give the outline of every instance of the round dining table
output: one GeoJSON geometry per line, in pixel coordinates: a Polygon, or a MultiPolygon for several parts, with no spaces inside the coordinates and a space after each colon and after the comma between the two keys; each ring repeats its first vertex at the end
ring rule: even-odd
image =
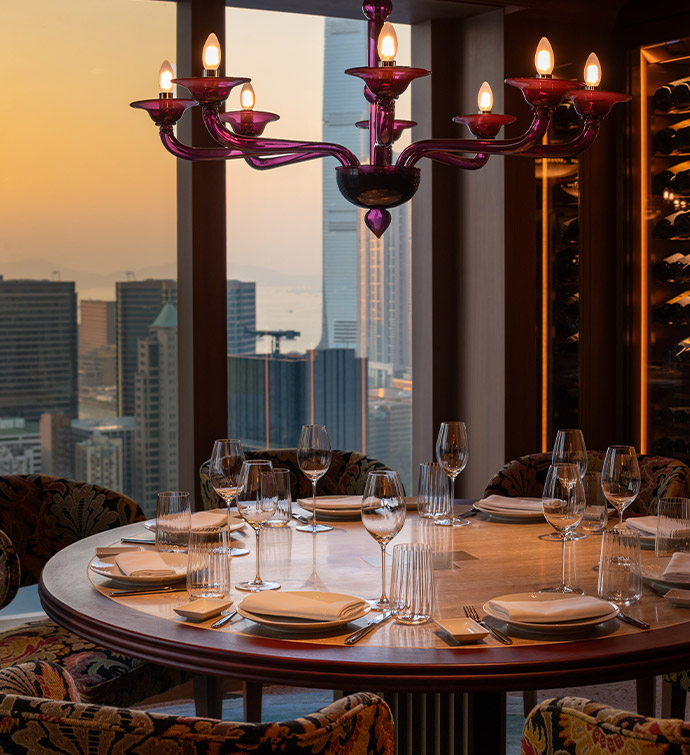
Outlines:
{"type": "MultiPolygon", "coordinates": [[[[214,618],[196,624],[180,617],[172,609],[189,600],[185,592],[112,597],[108,593],[122,587],[90,570],[97,546],[119,545],[121,536],[152,536],[140,523],[85,538],[57,553],[45,566],[38,590],[47,615],[80,636],[117,652],[210,677],[348,691],[371,690],[396,700],[403,695],[425,708],[431,698],[450,700],[448,711],[458,751],[462,740],[471,752],[501,752],[504,747],[501,707],[506,692],[646,678],[668,671],[690,668],[690,609],[675,607],[663,598],[663,586],[645,584],[641,600],[625,612],[650,624],[645,631],[613,619],[575,632],[535,633],[489,618],[488,622],[511,637],[513,645],[503,645],[490,635],[475,644],[457,644],[433,621],[416,627],[388,621],[357,644],[348,647],[343,640],[373,615],[326,632],[287,632],[261,625],[239,615],[220,629],[211,629],[214,618]]],[[[551,530],[543,519],[512,522],[498,521],[482,513],[472,518],[469,527],[440,527],[410,510],[404,527],[389,547],[399,543],[422,542],[432,546],[436,600],[435,619],[463,618],[465,606],[474,606],[483,618],[486,601],[501,595],[534,591],[561,582],[561,543],[539,538],[551,530]]],[[[381,587],[380,547],[359,521],[331,521],[334,530],[316,535],[296,531],[294,526],[264,529],[261,538],[262,578],[280,582],[283,590],[331,591],[367,598],[377,598],[381,587]]],[[[566,544],[567,570],[570,580],[589,594],[596,594],[601,537],[595,534],[566,544]]],[[[245,540],[251,552],[247,557],[231,559],[232,583],[254,577],[254,533],[247,527],[232,538],[245,540]]],[[[230,596],[236,605],[248,594],[233,590],[230,596]]],[[[654,559],[654,551],[643,551],[643,565],[654,559]]],[[[430,727],[416,737],[439,737],[430,727]]],[[[399,703],[399,717],[414,709],[399,703]]]]}

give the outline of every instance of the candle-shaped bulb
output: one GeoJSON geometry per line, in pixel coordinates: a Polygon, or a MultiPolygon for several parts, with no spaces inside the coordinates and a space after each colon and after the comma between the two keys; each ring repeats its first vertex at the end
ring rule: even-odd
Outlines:
{"type": "Polygon", "coordinates": [[[488,82],[484,81],[478,93],[478,107],[480,113],[490,113],[493,106],[493,95],[492,90],[488,82]]]}
{"type": "Polygon", "coordinates": [[[397,36],[393,25],[389,22],[385,22],[382,27],[378,39],[377,46],[378,56],[383,63],[389,64],[394,62],[398,46],[397,36]]]}
{"type": "Polygon", "coordinates": [[[250,83],[245,83],[240,90],[240,101],[242,109],[246,111],[251,111],[255,104],[255,95],[253,87],[250,83]]]}
{"type": "Polygon", "coordinates": [[[210,33],[205,43],[202,56],[204,69],[216,71],[219,69],[221,60],[220,44],[215,33],[210,33]]]}
{"type": "Polygon", "coordinates": [[[161,93],[172,93],[173,87],[172,79],[174,78],[174,72],[172,66],[168,60],[164,60],[160,68],[158,77],[159,81],[159,88],[161,93]]]}
{"type": "Polygon", "coordinates": [[[601,78],[601,66],[597,55],[592,52],[587,59],[584,69],[584,78],[586,86],[590,88],[595,88],[600,84],[601,78]]]}
{"type": "Polygon", "coordinates": [[[538,44],[535,56],[535,65],[538,74],[542,76],[550,76],[554,67],[554,56],[552,46],[546,37],[542,37],[538,44]]]}

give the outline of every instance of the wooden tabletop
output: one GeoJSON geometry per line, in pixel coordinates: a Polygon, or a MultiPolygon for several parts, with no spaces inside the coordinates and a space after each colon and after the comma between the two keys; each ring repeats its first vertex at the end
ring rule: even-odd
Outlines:
{"type": "MultiPolygon", "coordinates": [[[[641,601],[625,611],[652,624],[652,630],[638,630],[615,619],[576,635],[545,637],[522,632],[497,621],[496,626],[514,638],[513,646],[503,646],[490,637],[476,645],[450,646],[434,623],[413,627],[390,622],[353,647],[344,646],[343,639],[366,619],[325,634],[285,634],[238,617],[222,629],[210,630],[211,621],[192,625],[171,610],[188,599],[185,593],[112,599],[105,594],[116,585],[87,569],[97,546],[117,543],[121,534],[146,536],[147,531],[139,524],[84,539],[56,554],[45,567],[38,592],[49,616],[81,636],[110,648],[143,659],[206,674],[256,681],[349,690],[368,689],[399,691],[499,691],[616,681],[690,667],[690,609],[675,608],[645,584],[641,601]]],[[[516,524],[498,523],[480,515],[464,528],[441,528],[410,513],[404,528],[392,544],[425,541],[434,551],[438,618],[463,617],[462,606],[472,603],[483,616],[482,605],[494,596],[536,589],[560,581],[561,544],[538,539],[551,530],[546,523],[516,524]]],[[[324,589],[372,599],[380,592],[380,550],[360,522],[333,522],[334,531],[314,536],[288,528],[263,530],[262,577],[280,582],[286,590],[324,589]]],[[[592,536],[567,545],[569,570],[574,582],[590,594],[596,594],[596,573],[601,537],[592,536]]],[[[251,555],[232,559],[232,583],[254,577],[254,532],[238,533],[246,542],[251,555]]],[[[231,597],[237,603],[247,594],[233,590],[231,597]]],[[[643,560],[655,558],[653,551],[643,551],[643,560]]]]}

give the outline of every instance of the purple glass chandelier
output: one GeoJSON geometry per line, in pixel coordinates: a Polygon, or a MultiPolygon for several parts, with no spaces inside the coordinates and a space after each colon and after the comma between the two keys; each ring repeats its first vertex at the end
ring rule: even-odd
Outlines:
{"type": "Polygon", "coordinates": [[[522,136],[508,139],[495,139],[501,127],[514,121],[514,116],[492,113],[493,97],[489,84],[485,81],[478,94],[479,113],[454,117],[454,122],[466,125],[474,138],[428,139],[415,142],[404,149],[393,164],[392,145],[404,130],[417,124],[395,118],[395,101],[415,79],[429,75],[429,70],[395,65],[397,39],[392,25],[386,21],[392,9],[392,0],[363,1],[363,11],[368,23],[368,66],[347,69],[345,73],[364,80],[364,95],[370,106],[369,120],[357,122],[356,127],[369,129],[369,164],[364,164],[345,146],[329,143],[262,138],[265,125],[280,118],[277,114],[254,110],[254,93],[248,78],[218,76],[221,49],[215,34],[210,35],[203,49],[203,77],[173,78],[172,66],[164,61],[159,74],[160,93],[158,99],[140,100],[130,105],[147,111],[158,128],[165,148],[177,157],[193,161],[243,159],[255,169],[267,169],[332,155],[340,164],[336,169],[337,184],[345,199],[366,211],[365,224],[379,238],[391,223],[390,209],[411,200],[419,185],[420,171],[415,164],[423,157],[468,170],[480,169],[492,154],[519,155],[538,158],[574,156],[589,147],[596,138],[601,122],[615,104],[629,100],[629,95],[598,90],[602,70],[594,52],[585,63],[584,82],[552,78],[553,51],[546,37],[541,39],[535,55],[537,77],[506,79],[506,83],[520,89],[533,112],[532,123],[522,136]],[[557,105],[568,99],[584,123],[578,136],[568,142],[551,145],[540,144],[557,105]],[[174,126],[188,108],[200,105],[205,126],[220,146],[211,148],[186,146],[175,137],[174,126]],[[241,111],[222,112],[221,108],[233,88],[241,84],[241,111]],[[192,98],[174,98],[171,93],[175,83],[190,91],[192,98]]]}

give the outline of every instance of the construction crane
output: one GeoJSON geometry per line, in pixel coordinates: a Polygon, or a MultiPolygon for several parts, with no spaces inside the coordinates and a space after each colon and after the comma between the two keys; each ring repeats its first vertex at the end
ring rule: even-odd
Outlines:
{"type": "Polygon", "coordinates": [[[272,353],[274,357],[280,355],[280,342],[282,339],[293,340],[301,336],[301,332],[293,330],[252,330],[248,328],[246,330],[247,334],[258,339],[269,335],[272,339],[272,353]]]}

